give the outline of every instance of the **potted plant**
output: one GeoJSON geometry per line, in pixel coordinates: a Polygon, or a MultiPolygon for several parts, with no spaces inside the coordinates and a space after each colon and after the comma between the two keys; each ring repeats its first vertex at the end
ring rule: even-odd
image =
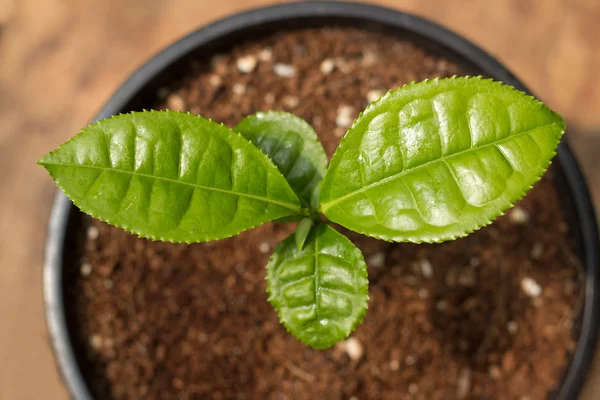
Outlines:
{"type": "MultiPolygon", "coordinates": [[[[313,347],[328,347],[345,338],[362,318],[366,307],[366,266],[359,251],[339,233],[323,224],[316,211],[321,211],[331,220],[356,231],[388,240],[421,242],[434,242],[461,236],[487,223],[521,196],[544,170],[562,133],[561,120],[534,101],[517,92],[487,80],[460,78],[419,83],[392,92],[369,106],[352,125],[327,169],[325,153],[309,125],[295,117],[278,113],[261,113],[247,118],[232,130],[196,116],[169,112],[151,112],[119,116],[93,125],[67,144],[42,160],[59,184],[85,211],[143,236],[156,239],[186,242],[222,238],[270,220],[300,219],[296,232],[275,249],[267,270],[272,303],[277,309],[288,330],[313,347]],[[197,173],[185,188],[178,184],[178,177],[185,176],[191,164],[197,173]],[[415,177],[403,177],[399,182],[396,176],[407,167],[415,177]],[[461,143],[459,132],[466,132],[475,140],[461,143]],[[504,139],[514,142],[507,149],[495,142],[504,139]],[[397,147],[391,141],[391,132],[401,139],[397,147]],[[231,194],[232,180],[237,184],[238,194],[231,194]],[[434,112],[430,100],[434,95],[438,101],[434,112]],[[143,173],[143,177],[131,178],[131,171],[143,173]],[[155,172],[161,177],[160,182],[152,182],[155,172]],[[463,106],[473,100],[477,106],[469,108],[463,106]],[[117,171],[130,168],[128,177],[117,171]],[[257,149],[237,134],[239,133],[254,143],[257,149]],[[510,138],[516,129],[524,135],[510,138]],[[320,241],[330,244],[325,247],[317,245],[320,241]],[[458,92],[459,98],[445,96],[458,92]],[[463,102],[460,97],[464,94],[469,100],[463,102]],[[440,135],[443,129],[453,134],[440,135]],[[451,159],[456,152],[461,152],[455,160],[451,159]],[[128,151],[136,148],[136,157],[128,151]],[[208,197],[203,194],[210,189],[212,194],[208,197]],[[529,139],[528,144],[523,143],[520,138],[529,139]],[[318,186],[321,177],[325,178],[318,186]]],[[[224,283],[235,297],[231,302],[224,302],[226,309],[211,309],[208,303],[201,308],[208,313],[198,318],[202,324],[190,326],[178,338],[175,352],[170,348],[167,335],[157,336],[163,343],[148,342],[142,334],[136,334],[140,341],[133,346],[143,353],[153,352],[150,357],[167,364],[179,359],[184,366],[202,346],[208,343],[213,351],[207,353],[206,371],[214,368],[214,387],[207,387],[205,382],[190,381],[189,373],[175,365],[160,373],[156,364],[145,366],[140,363],[141,372],[134,377],[138,380],[137,393],[119,387],[118,374],[127,374],[127,368],[117,362],[111,361],[125,344],[117,335],[90,335],[82,353],[95,350],[104,354],[98,366],[114,383],[108,394],[116,397],[137,396],[157,397],[156,389],[165,391],[164,387],[150,387],[148,382],[156,382],[159,375],[168,375],[168,386],[179,395],[195,396],[218,395],[231,398],[236,393],[271,393],[272,386],[255,384],[244,368],[236,369],[237,355],[250,356],[262,352],[270,354],[267,359],[287,349],[280,344],[274,349],[269,348],[273,341],[281,340],[276,326],[242,326],[248,336],[259,342],[256,335],[267,335],[269,343],[265,342],[254,348],[230,341],[235,335],[219,333],[215,325],[228,312],[227,307],[241,310],[252,289],[240,290],[243,285],[239,283],[233,270],[220,271],[214,259],[208,267],[214,274],[223,273],[224,283]],[[239,372],[243,388],[228,388],[218,379],[223,379],[223,371],[228,373],[239,372]],[[155,380],[148,380],[148,374],[155,375],[155,380]],[[217,367],[225,361],[228,367],[217,367]],[[199,343],[195,350],[193,343],[199,343]]],[[[472,344],[467,341],[465,349],[459,335],[451,329],[460,331],[463,327],[448,323],[442,326],[451,332],[441,332],[457,338],[456,343],[441,343],[415,352],[418,357],[406,352],[401,340],[394,339],[391,346],[382,341],[380,345],[386,348],[384,365],[377,366],[365,351],[375,353],[375,349],[363,340],[351,338],[325,356],[311,352],[303,355],[309,366],[312,358],[327,358],[342,365],[349,360],[353,371],[342,371],[341,375],[351,376],[360,371],[361,363],[371,368],[371,378],[388,379],[393,383],[404,374],[401,383],[390,392],[388,387],[361,387],[334,388],[337,395],[352,396],[358,394],[384,398],[394,392],[404,396],[419,396],[434,399],[436,386],[427,387],[419,379],[417,371],[436,364],[430,358],[438,352],[462,352],[459,357],[471,358],[475,367],[465,367],[459,361],[448,374],[455,377],[452,387],[458,398],[489,395],[479,381],[484,378],[502,383],[502,374],[513,372],[511,384],[518,385],[518,379],[523,376],[521,365],[511,366],[505,342],[518,342],[521,327],[512,319],[508,319],[507,330],[503,332],[489,332],[483,329],[483,334],[477,336],[478,348],[469,348],[472,344]],[[490,340],[499,348],[494,351],[482,351],[490,340]],[[378,367],[385,371],[377,372],[378,367]]],[[[160,329],[173,322],[174,317],[190,322],[189,310],[199,310],[198,306],[188,307],[181,300],[186,293],[174,286],[185,282],[177,280],[179,266],[171,267],[170,263],[191,262],[195,257],[171,257],[173,253],[181,254],[189,251],[184,247],[159,247],[163,245],[133,244],[120,249],[118,240],[133,241],[132,237],[124,237],[107,226],[94,223],[88,233],[89,239],[86,247],[93,247],[101,253],[98,259],[84,262],[80,270],[84,276],[90,276],[81,287],[98,297],[119,293],[117,302],[111,306],[116,314],[124,312],[118,304],[124,294],[131,296],[133,309],[126,313],[147,318],[137,324],[160,329]],[[152,254],[139,254],[149,268],[168,275],[165,281],[157,281],[167,285],[151,296],[137,295],[143,291],[119,279],[114,268],[121,268],[129,273],[141,269],[128,267],[131,258],[123,254],[122,250],[135,253],[148,251],[152,254]],[[147,302],[158,296],[163,298],[157,305],[171,309],[151,314],[134,311],[139,307],[153,307],[147,302]],[[109,248],[116,249],[119,261],[114,261],[108,253],[109,248]],[[97,244],[99,234],[102,242],[112,235],[117,235],[105,243],[97,244]],[[161,260],[161,252],[171,253],[161,260]]],[[[425,314],[442,313],[446,307],[468,313],[459,318],[467,319],[486,310],[473,295],[473,271],[479,267],[478,278],[485,277],[486,264],[494,265],[489,254],[498,256],[498,252],[485,252],[488,241],[473,242],[485,249],[475,258],[467,260],[470,268],[456,272],[431,263],[433,249],[419,250],[423,245],[403,249],[405,254],[418,253],[408,268],[415,266],[425,280],[442,274],[446,285],[453,287],[459,298],[441,296],[431,309],[421,309],[425,301],[408,302],[404,311],[402,304],[379,305],[386,297],[375,297],[373,307],[380,322],[373,325],[382,336],[389,336],[389,327],[404,330],[397,337],[408,336],[406,323],[399,323],[380,310],[388,308],[394,313],[414,313],[417,329],[433,329],[430,324],[419,324],[425,314]],[[444,298],[453,304],[444,305],[444,298]]],[[[213,34],[229,27],[231,36],[224,34],[219,39],[227,46],[227,40],[252,31],[252,27],[274,27],[272,21],[303,23],[313,25],[320,21],[329,25],[332,21],[326,19],[328,12],[337,16],[337,24],[375,19],[385,28],[401,22],[389,23],[390,15],[376,8],[354,5],[315,3],[273,8],[258,14],[251,14],[228,20],[204,31],[202,37],[215,47],[213,34]],[[257,15],[264,19],[260,23],[252,18],[257,15]]],[[[363,246],[369,266],[375,271],[375,289],[390,290],[388,279],[394,284],[405,281],[412,294],[405,295],[405,299],[434,297],[435,286],[409,280],[412,274],[388,264],[385,259],[400,263],[397,247],[378,248],[373,252],[369,248],[374,242],[364,242],[363,246]],[[391,270],[403,279],[394,281],[391,270]],[[378,268],[388,272],[377,272],[378,268]]],[[[244,109],[243,98],[252,95],[252,81],[244,86],[225,87],[218,82],[219,74],[204,73],[205,80],[184,83],[182,91],[188,98],[172,90],[166,101],[171,108],[193,108],[191,97],[195,85],[213,96],[220,90],[231,90],[229,102],[238,102],[244,109]],[[202,88],[205,83],[217,88],[202,88]]],[[[142,90],[136,90],[138,97],[134,98],[117,94],[116,100],[130,104],[111,110],[108,114],[144,107],[150,108],[159,106],[160,100],[152,104],[138,102],[173,76],[174,60],[198,47],[198,37],[192,36],[182,41],[176,55],[173,47],[157,59],[173,68],[164,68],[163,80],[156,78],[142,90]]],[[[279,53],[275,47],[269,51],[265,49],[254,58],[233,53],[236,60],[224,68],[235,68],[241,77],[248,77],[257,68],[258,60],[276,58],[271,63],[274,74],[284,79],[292,78],[296,72],[293,65],[282,61],[290,55],[279,53]]],[[[295,360],[288,364],[282,356],[283,369],[266,361],[264,355],[255,365],[263,367],[264,373],[283,374],[317,386],[319,381],[314,375],[328,370],[322,359],[316,364],[324,366],[322,370],[310,371],[290,355],[287,359],[295,360]]],[[[60,342],[59,352],[68,357],[69,368],[63,368],[76,396],[90,396],[74,362],[71,343],[60,342]]],[[[576,367],[573,373],[569,372],[558,395],[572,397],[580,385],[586,361],[581,359],[583,353],[577,354],[571,368],[576,367]]],[[[518,280],[518,290],[525,293],[523,302],[550,299],[554,296],[539,296],[542,290],[553,291],[554,286],[544,290],[529,272],[518,280]]],[[[471,61],[489,75],[520,88],[519,83],[501,69],[499,74],[489,65],[495,66],[488,57],[474,51],[471,61]]],[[[350,66],[341,59],[329,59],[321,55],[322,61],[318,67],[322,74],[338,73],[351,82],[350,66]]],[[[586,231],[588,258],[584,260],[588,272],[587,280],[594,279],[593,270],[596,254],[596,237],[586,231]]],[[[225,264],[241,266],[237,273],[240,277],[247,276],[244,263],[238,260],[260,258],[244,247],[241,255],[233,255],[232,260],[224,260],[225,264]]],[[[592,345],[596,327],[588,320],[578,347],[592,345]]],[[[460,42],[455,36],[447,35],[434,38],[460,55],[460,42]]],[[[338,106],[335,118],[340,129],[346,125],[351,113],[338,106]]],[[[50,322],[55,334],[64,334],[64,316],[61,309],[60,320],[56,321],[51,312],[50,322]]],[[[513,215],[511,224],[520,226],[527,218],[526,206],[513,215]]],[[[412,32],[426,36],[423,31],[440,29],[418,20],[412,32]]],[[[276,96],[276,100],[291,109],[301,101],[290,99],[289,95],[276,96]]],[[[588,205],[575,203],[579,221],[584,214],[590,212],[588,205]]],[[[213,299],[213,291],[192,295],[192,300],[213,299]]],[[[208,252],[212,251],[220,258],[224,257],[217,247],[205,247],[200,250],[210,259],[208,252]]],[[[60,299],[59,294],[51,291],[57,286],[50,281],[50,306],[60,299]]],[[[257,253],[269,253],[272,242],[261,242],[257,253]]],[[[553,389],[547,385],[541,389],[536,387],[524,395],[540,396],[541,391],[553,389]]],[[[514,287],[510,283],[497,291],[507,290],[503,295],[514,296],[514,287]]],[[[223,59],[213,58],[213,71],[223,68],[223,59]]],[[[111,325],[111,321],[90,320],[90,325],[99,324],[94,328],[102,330],[101,324],[111,325]]],[[[368,64],[369,53],[363,50],[359,61],[364,65],[368,64]]],[[[596,298],[586,301],[584,312],[590,313],[596,298]]],[[[271,233],[275,236],[281,236],[288,231],[273,227],[271,233]]],[[[571,254],[568,249],[552,255],[557,258],[567,257],[571,254]]],[[[508,307],[508,312],[516,319],[526,317],[508,307]]],[[[505,231],[501,228],[495,233],[514,234],[514,226],[505,231]]],[[[127,330],[136,330],[135,321],[127,321],[127,330]]],[[[193,284],[189,290],[209,290],[198,284],[193,284]]],[[[550,200],[547,207],[557,209],[557,200],[550,200]]],[[[224,244],[224,250],[235,252],[235,246],[224,244]]],[[[54,223],[64,223],[66,217],[55,217],[54,223]]],[[[156,74],[158,60],[154,66],[146,70],[156,74]]],[[[242,239],[236,245],[247,245],[249,239],[242,239]]],[[[442,70],[444,60],[439,60],[436,66],[442,70]]],[[[90,258],[97,257],[86,250],[85,257],[90,258]]],[[[507,389],[507,399],[516,393],[507,389]]],[[[565,148],[559,151],[560,167],[564,168],[560,157],[565,148]]],[[[429,347],[428,337],[423,337],[423,343],[429,347]]],[[[552,265],[548,263],[548,274],[553,273],[552,265]]],[[[140,81],[135,78],[130,85],[138,85],[140,81]]],[[[111,315],[114,320],[123,322],[117,315],[111,315]]],[[[560,178],[562,173],[560,168],[555,174],[560,178]]],[[[521,270],[514,269],[508,272],[515,274],[521,270]]],[[[545,224],[545,230],[556,224],[545,224]]],[[[432,335],[436,337],[436,332],[424,331],[432,335]]],[[[206,275],[209,283],[216,282],[206,275]]],[[[476,327],[471,323],[470,329],[476,331],[476,327]]],[[[114,331],[115,326],[110,326],[108,331],[114,331]]],[[[433,317],[443,321],[444,316],[433,317]]],[[[253,277],[248,280],[257,285],[253,277]]],[[[512,364],[522,362],[521,357],[512,364]]],[[[285,379],[286,384],[295,380],[285,379]]],[[[250,321],[256,324],[256,317],[250,321]]],[[[552,382],[553,387],[560,382],[552,382]]],[[[457,263],[448,261],[451,266],[457,263]]]]}

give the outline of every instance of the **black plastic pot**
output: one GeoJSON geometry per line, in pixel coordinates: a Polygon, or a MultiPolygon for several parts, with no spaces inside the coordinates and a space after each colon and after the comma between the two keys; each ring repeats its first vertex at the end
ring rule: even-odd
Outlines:
{"type": "MultiPolygon", "coordinates": [[[[483,74],[527,92],[527,88],[495,59],[468,41],[435,24],[414,16],[393,10],[364,4],[332,2],[307,2],[263,8],[235,15],[200,29],[173,44],[153,58],[129,78],[108,102],[95,119],[101,119],[117,113],[148,108],[157,89],[186,68],[191,58],[208,57],[217,52],[223,52],[242,39],[246,40],[285,29],[339,25],[398,34],[435,54],[442,55],[475,74],[483,74]]],[[[600,318],[600,287],[599,278],[600,248],[595,215],[585,181],[567,143],[563,140],[554,163],[555,179],[561,194],[564,209],[577,245],[577,251],[585,270],[585,300],[581,318],[578,343],[573,359],[557,392],[553,397],[557,400],[575,399],[581,389],[594,353],[600,318]]],[[[46,316],[57,361],[66,385],[74,398],[83,400],[92,398],[75,356],[75,348],[70,337],[64,305],[64,280],[65,270],[76,263],[72,254],[82,230],[81,214],[60,191],[55,199],[50,220],[45,254],[44,281],[46,316]]]]}

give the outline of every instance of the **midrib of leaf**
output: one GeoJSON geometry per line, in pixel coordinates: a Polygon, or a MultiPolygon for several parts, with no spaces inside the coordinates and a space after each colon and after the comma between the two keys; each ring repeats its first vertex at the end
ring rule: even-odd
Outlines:
{"type": "Polygon", "coordinates": [[[89,165],[52,163],[40,162],[39,165],[52,165],[65,167],[82,168],[94,169],[98,170],[116,172],[129,175],[149,178],[193,187],[205,190],[229,194],[261,201],[283,207],[291,210],[303,216],[310,216],[310,212],[293,204],[270,199],[268,198],[228,190],[205,186],[193,183],[162,177],[119,169],[104,167],[89,165]]]}
{"type": "Polygon", "coordinates": [[[350,192],[327,203],[321,203],[321,212],[324,212],[335,205],[356,195],[364,192],[372,188],[386,183],[393,180],[401,178],[405,175],[416,170],[421,169],[438,162],[443,162],[447,163],[447,160],[459,156],[468,152],[483,149],[489,147],[494,147],[506,141],[525,135],[529,134],[534,130],[557,124],[553,122],[551,123],[544,124],[523,132],[516,133],[505,138],[489,143],[480,146],[468,148],[449,155],[443,155],[440,157],[435,159],[399,172],[383,179],[371,183],[357,190],[350,192]]]}
{"type": "Polygon", "coordinates": [[[315,300],[316,314],[316,318],[319,319],[319,280],[318,276],[319,270],[318,253],[319,249],[318,242],[319,240],[318,231],[315,231],[316,235],[315,236],[315,273],[314,277],[315,291],[315,300]]]}

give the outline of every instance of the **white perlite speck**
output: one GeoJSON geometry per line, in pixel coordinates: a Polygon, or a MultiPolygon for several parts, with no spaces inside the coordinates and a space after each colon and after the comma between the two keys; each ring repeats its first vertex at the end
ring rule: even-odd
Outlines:
{"type": "Polygon", "coordinates": [[[354,110],[351,106],[345,105],[341,105],[343,106],[338,107],[337,111],[336,120],[336,125],[339,127],[347,128],[351,126],[353,122],[353,118],[354,110]]]}
{"type": "Polygon", "coordinates": [[[516,321],[512,320],[507,323],[507,329],[509,333],[513,335],[517,334],[519,329],[518,324],[516,321]]]}
{"type": "Polygon", "coordinates": [[[271,249],[271,245],[270,244],[266,242],[262,242],[259,246],[259,251],[264,254],[268,253],[271,249]]]}
{"type": "Polygon", "coordinates": [[[405,363],[407,366],[411,366],[415,364],[416,362],[416,358],[413,356],[410,355],[405,358],[405,363]]]}
{"type": "Polygon", "coordinates": [[[427,290],[428,289],[422,288],[418,290],[418,296],[420,299],[424,299],[428,298],[429,294],[427,290]]]}
{"type": "Polygon", "coordinates": [[[537,297],[541,295],[543,290],[542,288],[536,281],[529,277],[526,277],[521,280],[521,287],[525,294],[531,297],[537,297]]]}
{"type": "Polygon", "coordinates": [[[90,225],[87,229],[87,235],[88,239],[93,241],[99,238],[99,230],[96,226],[90,225]]]}
{"type": "Polygon", "coordinates": [[[371,103],[379,99],[383,94],[384,93],[380,90],[370,90],[367,94],[367,100],[370,104],[371,103]]]}
{"type": "Polygon", "coordinates": [[[398,360],[391,360],[389,364],[390,370],[393,371],[398,371],[400,367],[400,364],[398,360]]]}
{"type": "Polygon", "coordinates": [[[521,207],[517,206],[512,209],[509,215],[510,220],[512,223],[521,225],[527,223],[529,220],[529,213],[524,209],[521,207]]]}
{"type": "Polygon", "coordinates": [[[296,73],[296,70],[294,66],[287,64],[280,63],[276,63],[274,66],[274,70],[275,74],[281,77],[288,78],[294,77],[296,73]]]}
{"type": "Polygon", "coordinates": [[[239,71],[246,74],[252,72],[255,68],[257,64],[257,60],[255,56],[251,55],[241,57],[236,60],[236,65],[239,71]]]}
{"type": "Polygon", "coordinates": [[[543,243],[539,242],[535,242],[530,252],[530,256],[533,260],[537,260],[543,255],[544,251],[544,247],[543,243]]]}
{"type": "Polygon", "coordinates": [[[385,265],[385,254],[382,252],[378,252],[369,256],[366,261],[368,265],[375,268],[379,268],[385,265]]]}
{"type": "Polygon", "coordinates": [[[421,259],[419,265],[420,265],[420,269],[423,276],[424,277],[428,279],[432,277],[433,277],[433,268],[431,262],[427,259],[421,259]]]}
{"type": "Polygon", "coordinates": [[[363,355],[363,347],[359,340],[355,338],[348,338],[345,342],[344,348],[346,352],[351,359],[356,361],[361,359],[363,355]]]}
{"type": "Polygon", "coordinates": [[[90,263],[86,262],[84,262],[81,266],[80,271],[82,276],[89,276],[92,272],[92,267],[90,263]]]}
{"type": "Polygon", "coordinates": [[[323,74],[327,75],[331,73],[335,68],[335,62],[331,59],[327,58],[322,61],[320,65],[320,70],[323,74]]]}

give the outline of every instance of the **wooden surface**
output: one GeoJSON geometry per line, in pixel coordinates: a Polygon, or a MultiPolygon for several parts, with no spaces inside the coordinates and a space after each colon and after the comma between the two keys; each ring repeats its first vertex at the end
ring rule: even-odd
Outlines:
{"type": "MultiPolygon", "coordinates": [[[[0,400],[66,399],[66,392],[59,379],[51,353],[43,314],[41,272],[45,232],[54,186],[44,171],[35,165],[35,159],[76,133],[93,115],[125,78],[143,61],[178,37],[208,22],[241,10],[275,2],[266,0],[127,0],[0,0],[0,182],[2,189],[0,200],[0,400]]],[[[422,0],[381,0],[376,2],[412,12],[436,21],[476,42],[499,58],[541,98],[568,119],[571,141],[583,163],[598,202],[600,198],[600,167],[598,160],[600,145],[600,86],[597,75],[600,71],[600,0],[464,0],[459,2],[422,0]]],[[[589,400],[600,398],[600,362],[598,358],[594,375],[589,379],[583,398],[589,400]]]]}

